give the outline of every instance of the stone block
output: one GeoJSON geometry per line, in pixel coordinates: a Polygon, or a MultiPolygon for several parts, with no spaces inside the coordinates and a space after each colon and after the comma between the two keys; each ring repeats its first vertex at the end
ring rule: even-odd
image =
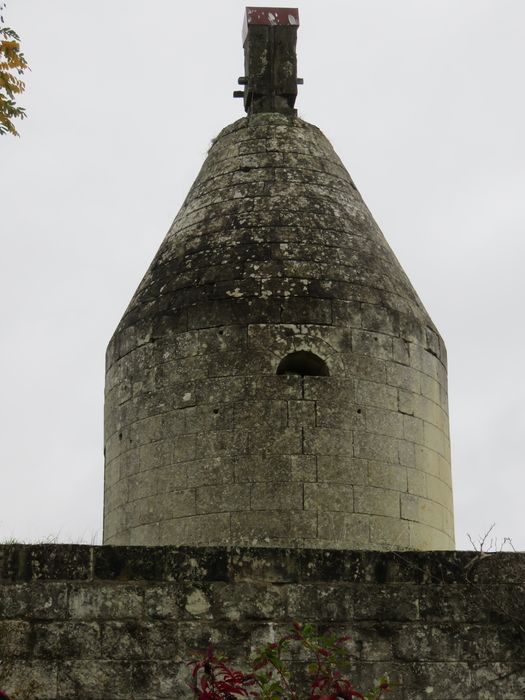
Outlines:
{"type": "MultiPolygon", "coordinates": [[[[262,352],[270,350],[274,355],[283,356],[292,350],[294,345],[295,340],[301,332],[301,328],[300,324],[293,323],[289,324],[279,323],[281,324],[250,324],[248,327],[248,343],[251,350],[262,352]]],[[[266,285],[273,282],[273,280],[263,280],[263,292],[266,285]]]]}
{"type": "Polygon", "coordinates": [[[409,415],[403,415],[403,437],[410,442],[421,444],[424,443],[423,421],[419,418],[409,415]]]}
{"type": "Polygon", "coordinates": [[[399,326],[398,315],[392,310],[386,307],[374,304],[362,304],[362,328],[370,331],[382,333],[386,333],[390,335],[399,335],[399,326]]]}
{"type": "Polygon", "coordinates": [[[377,515],[370,515],[370,539],[371,543],[390,548],[393,550],[398,549],[404,549],[410,547],[409,529],[409,525],[408,521],[399,520],[398,518],[388,517],[377,515]]]}
{"type": "Polygon", "coordinates": [[[367,476],[367,461],[362,459],[358,459],[341,455],[317,455],[317,470],[319,482],[350,484],[366,484],[367,476]]]}
{"type": "Polygon", "coordinates": [[[99,584],[95,586],[87,584],[81,585],[74,584],[69,587],[68,608],[70,618],[80,620],[115,619],[140,618],[143,614],[143,591],[138,585],[122,584],[118,586],[103,584],[99,584]]]}
{"type": "Polygon", "coordinates": [[[132,692],[131,677],[131,661],[89,660],[82,660],[68,660],[60,664],[58,672],[58,697],[67,700],[81,698],[104,697],[119,699],[129,698],[132,692]]]}
{"type": "Polygon", "coordinates": [[[268,375],[266,376],[254,376],[246,377],[245,382],[245,390],[243,398],[248,399],[262,399],[275,400],[279,399],[288,400],[299,400],[303,398],[303,378],[293,375],[268,375]]]}
{"type": "Polygon", "coordinates": [[[385,360],[391,360],[393,356],[393,347],[392,336],[377,332],[352,330],[352,348],[353,352],[365,355],[374,358],[385,360]]]}
{"type": "Polygon", "coordinates": [[[195,392],[197,404],[207,403],[216,405],[226,403],[231,403],[238,400],[244,400],[246,394],[244,377],[218,377],[200,380],[196,383],[195,392]]]}
{"type": "MultiPolygon", "coordinates": [[[[203,329],[196,331],[198,337],[197,348],[199,354],[221,353],[235,349],[241,350],[245,348],[247,344],[247,332],[244,326],[231,326],[218,327],[203,329]]],[[[190,347],[195,350],[195,345],[191,343],[190,347]]]]}
{"type": "Polygon", "coordinates": [[[157,583],[146,588],[144,603],[146,617],[153,620],[158,619],[177,620],[182,618],[185,599],[184,594],[184,587],[177,583],[157,583]]]}
{"type": "Polygon", "coordinates": [[[400,496],[399,492],[380,488],[355,486],[354,489],[354,509],[356,513],[365,513],[395,517],[399,517],[400,511],[400,496]]]}
{"type": "Polygon", "coordinates": [[[331,301],[323,299],[290,297],[282,299],[280,321],[283,323],[301,323],[332,324],[332,314],[331,301]]]}
{"type": "Polygon", "coordinates": [[[154,660],[167,659],[173,660],[178,658],[179,653],[178,644],[178,628],[177,623],[165,620],[152,622],[148,621],[107,621],[101,627],[101,645],[103,658],[110,660],[129,660],[150,659],[154,660]]]}
{"type": "Polygon", "coordinates": [[[234,482],[234,458],[230,457],[214,457],[205,459],[196,460],[178,465],[176,466],[183,466],[187,481],[188,487],[197,487],[207,485],[219,485],[230,484],[234,482]]]}
{"type": "Polygon", "coordinates": [[[430,423],[424,422],[423,428],[424,432],[424,442],[425,446],[436,452],[443,457],[446,457],[448,451],[448,447],[446,437],[443,432],[430,423]]]}
{"type": "Polygon", "coordinates": [[[234,377],[248,373],[256,367],[258,372],[264,374],[273,372],[272,358],[266,349],[266,353],[250,351],[249,355],[244,351],[239,351],[212,355],[206,358],[207,368],[207,373],[209,377],[225,377],[230,376],[234,377]]]}
{"type": "Polygon", "coordinates": [[[169,343],[168,343],[171,353],[174,358],[181,358],[190,357],[198,354],[202,354],[200,332],[191,330],[193,331],[188,331],[169,333],[164,337],[169,337],[169,343]]]}
{"type": "Polygon", "coordinates": [[[204,432],[195,436],[195,455],[197,459],[206,459],[216,457],[220,457],[224,458],[231,457],[237,454],[246,452],[248,439],[247,433],[240,430],[220,430],[204,432]]]}
{"type": "Polygon", "coordinates": [[[214,621],[237,621],[248,619],[256,621],[279,620],[286,618],[287,599],[285,587],[257,581],[244,582],[239,581],[234,584],[224,583],[211,584],[210,595],[214,621]]]}
{"type": "Polygon", "coordinates": [[[316,405],[314,401],[297,400],[295,401],[288,401],[288,427],[314,427],[316,423],[316,405]]]}
{"type": "Polygon", "coordinates": [[[123,450],[123,445],[121,444],[122,438],[122,434],[119,438],[119,433],[115,432],[106,439],[105,444],[105,459],[107,464],[118,458],[123,450]]]}
{"type": "Polygon", "coordinates": [[[128,500],[128,484],[127,480],[121,480],[111,487],[107,488],[106,493],[106,508],[110,511],[123,507],[128,500]]]}
{"type": "MultiPolygon", "coordinates": [[[[24,580],[45,581],[62,580],[66,578],[70,580],[88,580],[91,576],[91,556],[90,547],[85,545],[73,545],[68,548],[53,544],[34,544],[30,545],[12,545],[10,551],[14,556],[7,568],[17,572],[16,578],[24,580]]],[[[2,557],[0,553],[0,578],[2,578],[2,557]]]]}
{"type": "Polygon", "coordinates": [[[101,658],[100,630],[98,622],[65,621],[59,622],[37,623],[32,626],[32,655],[36,658],[61,661],[65,659],[86,659],[101,658]]]}
{"type": "MultiPolygon", "coordinates": [[[[351,331],[347,326],[339,327],[335,325],[328,327],[326,325],[308,324],[300,324],[301,336],[295,338],[295,347],[306,350],[311,349],[315,352],[325,356],[328,351],[331,355],[335,351],[339,357],[342,353],[351,353],[351,331]]],[[[325,358],[330,365],[330,358],[327,354],[325,358]]],[[[333,304],[337,301],[333,299],[333,304]]]]}
{"type": "Polygon", "coordinates": [[[298,454],[302,452],[302,430],[299,428],[283,428],[272,430],[265,426],[263,426],[258,430],[250,432],[248,436],[248,444],[250,452],[257,452],[261,451],[271,454],[298,454]]]}
{"type": "MultiPolygon", "coordinates": [[[[169,465],[173,462],[173,443],[168,440],[161,440],[151,443],[142,445],[138,450],[139,460],[139,470],[149,470],[162,467],[169,465]]],[[[181,442],[177,441],[177,447],[184,442],[185,438],[181,438],[181,442]]]]}
{"type": "Polygon", "coordinates": [[[390,385],[410,391],[417,394],[421,392],[421,377],[420,372],[410,367],[394,363],[387,363],[386,369],[387,373],[387,381],[390,385]]]}
{"type": "Polygon", "coordinates": [[[131,449],[123,453],[117,458],[119,465],[119,478],[124,479],[131,475],[136,473],[140,469],[139,460],[139,449],[131,449]]]}
{"type": "Polygon", "coordinates": [[[259,454],[255,455],[246,455],[235,459],[235,482],[309,482],[316,481],[317,476],[316,459],[314,455],[270,455],[259,454]]]}
{"type": "Polygon", "coordinates": [[[419,550],[431,551],[432,550],[454,550],[453,532],[449,535],[426,524],[419,522],[409,522],[410,534],[410,547],[419,550]]]}
{"type": "Polygon", "coordinates": [[[132,528],[137,526],[155,522],[165,518],[186,516],[195,513],[195,489],[183,489],[136,500],[127,504],[127,525],[132,528]]]}
{"type": "Polygon", "coordinates": [[[356,430],[354,438],[354,455],[357,457],[377,461],[382,461],[395,464],[399,463],[398,448],[399,441],[395,438],[384,435],[377,435],[356,430]]]}
{"type": "Polygon", "coordinates": [[[121,503],[116,503],[115,506],[117,507],[129,499],[134,500],[142,499],[156,495],[159,490],[159,482],[158,475],[160,470],[153,468],[138,473],[129,477],[127,481],[127,489],[121,503]]]}
{"type": "Polygon", "coordinates": [[[152,542],[158,543],[159,539],[160,526],[159,522],[154,522],[136,526],[129,530],[129,543],[131,543],[135,546],[148,546],[152,542]]]}
{"type": "Polygon", "coordinates": [[[347,376],[353,376],[357,378],[381,384],[386,384],[386,362],[382,360],[362,354],[354,353],[344,353],[343,358],[347,376]]]}
{"type": "Polygon", "coordinates": [[[416,445],[412,443],[405,440],[400,440],[398,444],[398,449],[399,463],[405,466],[410,467],[416,467],[416,445]]]}
{"type": "Polygon", "coordinates": [[[366,409],[366,428],[368,432],[400,438],[404,437],[403,422],[403,415],[395,411],[387,410],[379,408],[370,407],[366,409]]]}
{"type": "Polygon", "coordinates": [[[368,461],[367,477],[368,486],[384,489],[388,489],[403,492],[408,491],[407,476],[407,468],[401,465],[394,465],[373,461],[368,461]]]}
{"type": "Polygon", "coordinates": [[[52,700],[63,697],[57,693],[57,663],[49,660],[31,659],[14,659],[2,664],[1,675],[2,689],[12,697],[26,698],[42,698],[42,700],[52,700]]]}
{"type": "Polygon", "coordinates": [[[353,512],[353,487],[349,485],[329,483],[323,483],[304,484],[304,506],[305,510],[342,511],[353,512]]]}
{"type": "Polygon", "coordinates": [[[93,563],[93,578],[103,581],[110,581],[121,580],[130,581],[134,580],[141,581],[151,581],[162,577],[164,572],[164,555],[158,548],[151,547],[147,548],[143,547],[93,547],[92,551],[93,563]]]}
{"type": "Polygon", "coordinates": [[[315,511],[283,511],[272,510],[268,511],[257,511],[232,513],[231,520],[232,536],[236,542],[242,541],[246,544],[264,546],[268,543],[269,539],[280,538],[285,542],[291,543],[306,538],[312,538],[317,536],[317,515],[315,511]]]}
{"type": "Polygon", "coordinates": [[[412,392],[401,389],[399,389],[398,396],[399,396],[398,405],[398,410],[403,414],[415,416],[421,416],[421,412],[419,408],[421,396],[412,392]]]}
{"type": "Polygon", "coordinates": [[[387,622],[417,621],[419,616],[418,603],[418,589],[412,585],[406,584],[391,584],[387,586],[375,585],[372,590],[371,585],[362,584],[356,585],[354,604],[354,616],[356,620],[365,620],[387,622]]]}
{"type": "Polygon", "coordinates": [[[356,402],[364,406],[374,406],[394,411],[398,410],[398,390],[394,387],[374,382],[358,379],[356,387],[356,402]]]}
{"type": "MultiPolygon", "coordinates": [[[[155,442],[157,442],[166,438],[166,421],[165,416],[161,413],[145,417],[137,421],[133,426],[133,430],[129,427],[122,430],[124,435],[123,444],[126,440],[129,449],[155,442]]],[[[166,412],[169,413],[169,409],[166,407],[166,412]]]]}
{"type": "Polygon", "coordinates": [[[328,404],[340,404],[342,400],[346,403],[352,403],[354,400],[354,384],[352,379],[348,378],[315,376],[305,376],[303,381],[304,385],[304,399],[322,401],[328,404]]]}
{"type": "Polygon", "coordinates": [[[423,445],[415,445],[415,463],[413,466],[422,471],[433,475],[439,478],[441,466],[443,459],[437,452],[423,445]]]}
{"type": "Polygon", "coordinates": [[[443,530],[443,507],[434,501],[410,494],[401,494],[401,518],[423,523],[438,530],[443,530]]]}
{"type": "MultiPolygon", "coordinates": [[[[112,538],[126,529],[127,515],[126,506],[111,511],[106,511],[104,517],[104,529],[105,537],[112,538]]],[[[113,540],[110,544],[116,544],[113,540]]]]}
{"type": "Polygon", "coordinates": [[[185,384],[188,376],[195,380],[202,379],[208,376],[215,376],[210,371],[210,362],[212,358],[205,356],[178,357],[174,355],[175,359],[161,364],[154,368],[154,379],[150,382],[134,383],[134,394],[145,395],[149,392],[157,392],[161,389],[173,390],[176,394],[175,402],[166,404],[173,408],[178,408],[194,403],[194,385],[189,387],[185,384]],[[192,399],[182,399],[188,391],[192,393],[192,399]],[[181,385],[184,389],[181,397],[180,392],[181,385]]]}
{"type": "Polygon", "coordinates": [[[409,468],[407,469],[408,487],[408,492],[412,494],[426,498],[427,496],[427,475],[422,470],[409,468]]]}
{"type": "Polygon", "coordinates": [[[364,410],[353,403],[347,403],[346,400],[337,402],[315,401],[316,419],[316,424],[318,427],[331,428],[342,428],[348,430],[355,428],[365,429],[365,414],[364,410]]]}
{"type": "Polygon", "coordinates": [[[251,400],[235,403],[234,408],[234,421],[236,429],[242,429],[257,430],[261,428],[269,429],[273,428],[277,429],[287,426],[287,403],[282,400],[251,400]]]}
{"type": "Polygon", "coordinates": [[[184,433],[196,433],[208,431],[225,430],[231,430],[233,427],[233,405],[218,404],[215,405],[203,404],[186,408],[181,410],[184,418],[184,433]]]}
{"type": "Polygon", "coordinates": [[[347,455],[351,457],[353,452],[353,434],[351,430],[324,428],[304,428],[304,451],[307,454],[324,455],[347,455]]]}
{"type": "Polygon", "coordinates": [[[195,485],[190,478],[190,464],[192,469],[197,464],[196,470],[200,463],[195,461],[189,462],[178,462],[156,470],[156,480],[158,493],[164,493],[175,490],[180,490],[186,487],[191,487],[195,485]]]}
{"type": "Polygon", "coordinates": [[[120,478],[120,463],[121,459],[120,455],[114,458],[110,463],[106,462],[105,467],[105,488],[108,489],[112,487],[117,483],[120,478]]]}
{"type": "Polygon", "coordinates": [[[410,365],[410,344],[406,340],[399,338],[393,338],[393,361],[406,366],[410,365]]]}
{"type": "Polygon", "coordinates": [[[346,620],[352,615],[353,607],[353,587],[347,584],[331,585],[327,583],[321,587],[317,584],[300,584],[288,588],[287,605],[288,617],[293,620],[310,619],[312,610],[318,610],[317,616],[320,622],[328,621],[332,624],[337,621],[346,620]]]}
{"type": "Polygon", "coordinates": [[[227,544],[230,540],[230,513],[214,513],[212,514],[201,514],[192,516],[175,518],[161,522],[160,527],[159,544],[163,545],[176,543],[182,545],[214,545],[227,544]]]}
{"type": "Polygon", "coordinates": [[[450,508],[452,503],[452,490],[449,482],[447,483],[429,474],[427,476],[427,484],[428,498],[443,506],[450,508]]]}
{"type": "Polygon", "coordinates": [[[215,484],[210,486],[203,486],[196,489],[196,506],[198,514],[209,513],[227,512],[241,510],[248,510],[250,507],[250,486],[246,484],[235,484],[219,485],[215,484]]]}
{"type": "Polygon", "coordinates": [[[26,583],[4,586],[0,586],[0,619],[27,618],[25,619],[56,620],[65,619],[67,615],[67,585],[62,582],[40,582],[31,584],[26,583]]]}
{"type": "Polygon", "coordinates": [[[448,509],[453,507],[452,498],[449,503],[445,505],[443,512],[443,529],[446,534],[450,537],[452,541],[452,546],[454,543],[454,516],[453,511],[448,509]]]}
{"type": "Polygon", "coordinates": [[[280,511],[288,509],[293,510],[299,510],[303,508],[303,485],[299,483],[273,482],[268,482],[264,483],[254,483],[251,487],[251,510],[269,511],[274,510],[280,511]]]}
{"type": "Polygon", "coordinates": [[[340,546],[346,546],[350,548],[361,548],[368,549],[370,542],[369,516],[364,514],[350,513],[331,511],[320,511],[318,514],[318,536],[320,541],[326,543],[336,543],[340,546]]]}
{"type": "Polygon", "coordinates": [[[436,625],[419,625],[415,628],[411,625],[405,625],[400,628],[394,644],[395,656],[399,659],[413,661],[440,661],[448,659],[459,659],[461,652],[461,642],[459,637],[454,633],[452,626],[436,625]]]}
{"type": "MultiPolygon", "coordinates": [[[[279,548],[260,548],[243,547],[232,549],[228,557],[227,566],[228,576],[223,580],[234,581],[253,581],[277,583],[297,582],[301,576],[302,559],[297,551],[293,553],[289,549],[279,548]]],[[[220,580],[216,576],[214,580],[220,580]]]]}
{"type": "Polygon", "coordinates": [[[410,343],[410,347],[419,346],[423,344],[425,335],[424,330],[419,320],[415,318],[412,314],[401,313],[399,317],[400,327],[400,337],[410,343]]]}
{"type": "Polygon", "coordinates": [[[424,396],[432,401],[438,405],[440,401],[440,386],[438,382],[434,379],[422,373],[421,378],[421,392],[424,396]]]}
{"type": "MultiPolygon", "coordinates": [[[[186,660],[176,664],[172,659],[156,661],[134,661],[132,668],[132,680],[133,696],[140,698],[170,698],[185,699],[188,693],[188,668],[186,660]]],[[[202,641],[205,636],[198,627],[199,635],[195,635],[196,641],[202,641]]],[[[202,643],[192,648],[203,649],[202,643]]],[[[110,695],[106,697],[116,697],[110,695]]],[[[191,654],[190,649],[187,650],[191,654]]]]}
{"type": "Polygon", "coordinates": [[[160,416],[161,424],[161,435],[159,440],[172,440],[180,435],[184,435],[187,433],[191,433],[196,432],[188,424],[188,417],[191,407],[189,406],[172,409],[167,411],[160,416]]]}
{"type": "MultiPolygon", "coordinates": [[[[30,653],[30,638],[31,626],[28,621],[16,620],[0,620],[0,658],[4,659],[8,658],[27,657],[30,653]]],[[[0,664],[0,673],[3,667],[0,664]]]]}

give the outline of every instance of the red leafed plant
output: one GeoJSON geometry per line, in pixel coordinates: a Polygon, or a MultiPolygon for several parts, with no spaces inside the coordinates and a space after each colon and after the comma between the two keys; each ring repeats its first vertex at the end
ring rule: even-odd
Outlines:
{"type": "Polygon", "coordinates": [[[364,693],[356,689],[345,673],[350,664],[351,658],[347,643],[350,637],[331,634],[318,635],[312,625],[294,623],[292,631],[275,642],[258,649],[253,658],[250,673],[231,668],[224,657],[217,656],[210,647],[204,656],[190,663],[192,667],[192,688],[196,700],[240,700],[244,698],[264,700],[351,700],[355,698],[363,700],[382,700],[392,686],[386,678],[382,678],[375,687],[364,693]],[[287,659],[294,646],[302,651],[302,656],[309,658],[306,668],[308,679],[301,683],[289,666],[287,659]]]}

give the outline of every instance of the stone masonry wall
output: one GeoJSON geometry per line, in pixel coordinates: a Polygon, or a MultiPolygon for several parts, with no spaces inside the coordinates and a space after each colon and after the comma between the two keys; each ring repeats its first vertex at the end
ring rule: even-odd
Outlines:
{"type": "Polygon", "coordinates": [[[108,346],[106,379],[104,543],[118,545],[223,545],[382,549],[454,549],[454,537],[448,418],[446,354],[444,343],[330,143],[315,126],[277,114],[261,114],[228,126],[216,139],[198,177],[108,346]],[[326,364],[330,377],[276,374],[282,360],[293,353],[311,352],[326,364]]]}
{"type": "Polygon", "coordinates": [[[189,699],[187,662],[193,650],[205,650],[209,643],[241,661],[257,645],[288,629],[292,621],[311,621],[319,627],[352,634],[355,657],[354,679],[364,685],[385,672],[400,683],[391,695],[392,700],[525,700],[525,555],[439,552],[373,552],[269,549],[96,547],[84,546],[0,546],[0,687],[12,693],[18,687],[18,697],[45,700],[189,699]]]}

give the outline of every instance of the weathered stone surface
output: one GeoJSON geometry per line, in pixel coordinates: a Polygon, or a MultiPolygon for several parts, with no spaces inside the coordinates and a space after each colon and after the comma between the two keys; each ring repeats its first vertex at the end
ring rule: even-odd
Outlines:
{"type": "Polygon", "coordinates": [[[317,128],[291,116],[267,113],[243,118],[219,133],[190,192],[116,330],[107,350],[104,542],[111,544],[258,544],[268,546],[451,549],[454,544],[446,388],[446,352],[441,338],[331,145],[317,128]],[[295,353],[320,360],[315,371],[303,364],[295,375],[278,373],[282,361],[295,353]]]}
{"type": "MultiPolygon", "coordinates": [[[[102,547],[51,545],[38,547],[38,576],[29,576],[23,565],[0,569],[0,688],[20,696],[53,700],[85,699],[190,700],[188,662],[196,650],[205,651],[210,643],[238,663],[244,663],[253,647],[289,630],[293,621],[312,622],[320,628],[352,636],[351,649],[354,659],[351,675],[356,684],[366,685],[385,674],[398,683],[391,694],[392,700],[461,700],[479,698],[522,700],[525,696],[525,555],[521,554],[460,552],[370,552],[340,549],[233,548],[215,547],[102,547]]],[[[318,536],[343,543],[369,537],[369,523],[358,513],[322,512],[321,524],[330,518],[332,531],[318,536]]],[[[35,550],[30,546],[0,546],[1,561],[28,562],[35,550]]]]}

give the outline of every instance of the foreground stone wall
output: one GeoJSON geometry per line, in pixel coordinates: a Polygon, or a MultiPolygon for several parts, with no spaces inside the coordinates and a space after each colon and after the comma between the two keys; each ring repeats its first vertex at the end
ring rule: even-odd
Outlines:
{"type": "Polygon", "coordinates": [[[475,553],[371,552],[267,549],[99,547],[95,546],[0,546],[0,686],[20,698],[112,700],[118,698],[145,700],[190,698],[186,661],[195,649],[205,649],[210,642],[231,656],[244,659],[252,647],[285,631],[294,620],[315,622],[320,627],[352,633],[355,658],[355,679],[364,685],[385,672],[399,682],[391,700],[463,700],[467,699],[518,700],[525,699],[525,554],[496,554],[481,557],[475,553]]]}

